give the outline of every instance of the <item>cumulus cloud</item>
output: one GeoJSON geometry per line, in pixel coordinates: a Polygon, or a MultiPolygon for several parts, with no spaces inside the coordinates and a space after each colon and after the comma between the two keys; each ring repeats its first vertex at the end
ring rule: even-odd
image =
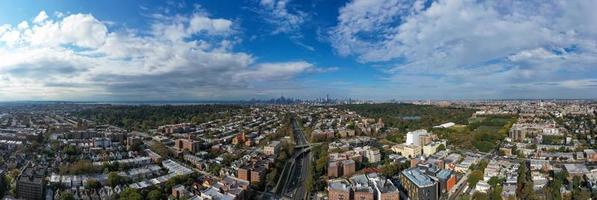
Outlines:
{"type": "MultiPolygon", "coordinates": [[[[596,27],[597,15],[590,9],[597,6],[597,1],[505,1],[443,0],[430,2],[415,0],[408,1],[388,0],[354,0],[340,8],[337,25],[329,31],[330,42],[339,54],[345,56],[354,56],[359,62],[383,65],[391,80],[403,80],[395,87],[404,88],[414,85],[428,86],[435,85],[434,89],[424,90],[437,94],[436,99],[452,94],[452,89],[460,88],[481,93],[487,92],[485,85],[489,85],[493,88],[490,97],[512,97],[507,92],[514,88],[520,91],[522,86],[535,82],[560,81],[571,81],[596,77],[595,69],[597,53],[596,27]]],[[[556,84],[552,89],[563,89],[562,84],[556,84]]]]}
{"type": "Polygon", "coordinates": [[[298,46],[310,51],[314,51],[316,49],[314,47],[302,41],[303,40],[302,27],[309,18],[308,14],[296,8],[289,6],[290,0],[259,0],[259,7],[257,13],[259,13],[262,19],[263,19],[269,24],[274,27],[271,34],[286,34],[293,43],[298,46]]]}
{"type": "Polygon", "coordinates": [[[293,32],[299,30],[301,25],[305,22],[306,17],[306,13],[297,10],[297,11],[292,12],[287,8],[288,6],[289,0],[261,0],[259,3],[264,10],[263,14],[268,22],[275,26],[273,33],[275,34],[282,33],[286,33],[293,32]]]}
{"type": "Polygon", "coordinates": [[[38,24],[44,22],[48,17],[47,13],[44,11],[42,11],[34,18],[33,23],[34,23],[38,24]]]}
{"type": "Polygon", "coordinates": [[[269,91],[276,81],[288,81],[301,74],[308,73],[320,69],[305,61],[297,62],[262,63],[249,53],[233,51],[233,46],[237,43],[235,23],[227,19],[213,18],[204,12],[183,16],[165,17],[152,21],[149,29],[119,29],[111,30],[108,25],[90,14],[81,13],[62,16],[50,17],[43,10],[30,24],[26,21],[16,26],[7,24],[0,27],[0,99],[82,99],[86,100],[101,99],[189,99],[232,98],[251,97],[251,90],[269,91]]]}

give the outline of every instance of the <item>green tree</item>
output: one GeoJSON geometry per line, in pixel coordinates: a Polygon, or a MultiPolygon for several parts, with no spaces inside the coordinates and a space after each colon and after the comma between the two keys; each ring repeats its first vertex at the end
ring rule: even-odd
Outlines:
{"type": "Polygon", "coordinates": [[[442,151],[446,149],[445,145],[444,144],[440,144],[437,148],[437,151],[442,151]]]}
{"type": "Polygon", "coordinates": [[[126,188],[120,193],[119,200],[141,200],[143,199],[141,194],[137,192],[138,191],[132,188],[126,188]]]}
{"type": "Polygon", "coordinates": [[[117,162],[107,162],[105,163],[104,163],[103,167],[105,171],[110,172],[114,172],[119,170],[119,163],[117,162]]]}
{"type": "Polygon", "coordinates": [[[327,145],[323,145],[326,147],[318,147],[319,149],[319,153],[315,155],[317,155],[317,159],[315,165],[315,171],[319,174],[323,174],[323,173],[327,166],[329,158],[328,157],[328,152],[327,145]]]}
{"type": "Polygon", "coordinates": [[[155,189],[151,191],[147,194],[147,199],[152,200],[159,200],[163,199],[163,195],[161,191],[157,189],[155,189]]]}
{"type": "Polygon", "coordinates": [[[384,165],[383,165],[381,170],[383,175],[387,177],[392,177],[397,174],[399,170],[399,166],[393,163],[388,163],[384,165]]]}
{"type": "Polygon", "coordinates": [[[487,200],[489,199],[487,194],[482,193],[478,192],[475,192],[472,197],[473,200],[487,200]]]}
{"type": "Polygon", "coordinates": [[[100,189],[101,187],[101,183],[95,179],[89,179],[85,184],[85,188],[88,189],[100,189]]]}
{"type": "Polygon", "coordinates": [[[503,181],[503,180],[496,176],[491,177],[488,181],[488,183],[491,187],[495,188],[497,185],[502,183],[503,181]]]}
{"type": "Polygon", "coordinates": [[[580,188],[581,182],[581,178],[578,176],[574,176],[573,179],[572,184],[573,182],[573,189],[575,189],[580,188]]]}
{"type": "Polygon", "coordinates": [[[498,186],[493,187],[490,194],[489,195],[489,199],[492,200],[502,200],[501,194],[503,190],[502,186],[500,185],[496,185],[498,186]]]}
{"type": "Polygon", "coordinates": [[[572,196],[573,199],[591,199],[591,193],[585,190],[579,190],[577,191],[573,191],[572,196]]]}
{"type": "Polygon", "coordinates": [[[61,193],[60,194],[60,200],[75,200],[75,199],[72,193],[68,192],[63,192],[61,193]]]}
{"type": "Polygon", "coordinates": [[[276,185],[277,181],[278,173],[277,175],[278,171],[277,173],[277,168],[273,168],[266,176],[266,180],[267,184],[271,186],[276,185]]]}
{"type": "Polygon", "coordinates": [[[149,147],[150,149],[161,156],[166,157],[170,155],[170,152],[167,146],[159,142],[154,141],[149,147]]]}
{"type": "Polygon", "coordinates": [[[478,182],[483,179],[483,171],[479,170],[475,170],[471,172],[467,181],[468,181],[469,187],[474,187],[477,183],[478,182]]]}
{"type": "Polygon", "coordinates": [[[126,180],[124,179],[126,178],[119,175],[115,172],[110,172],[108,175],[108,181],[107,179],[108,184],[110,187],[114,187],[118,185],[124,184],[126,180]]]}

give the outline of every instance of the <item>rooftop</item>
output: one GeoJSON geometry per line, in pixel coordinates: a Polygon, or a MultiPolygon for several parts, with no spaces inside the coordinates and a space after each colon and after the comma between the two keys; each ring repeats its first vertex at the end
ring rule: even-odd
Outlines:
{"type": "Polygon", "coordinates": [[[452,172],[449,170],[444,169],[440,170],[437,174],[437,177],[441,179],[447,179],[451,176],[452,172]]]}
{"type": "Polygon", "coordinates": [[[330,189],[336,190],[349,191],[351,187],[349,183],[347,181],[339,179],[335,179],[337,180],[331,180],[328,187],[330,189]]]}
{"type": "Polygon", "coordinates": [[[410,169],[405,170],[401,173],[405,176],[419,187],[425,187],[430,186],[435,184],[435,182],[428,176],[422,173],[419,169],[415,168],[412,168],[410,169]]]}

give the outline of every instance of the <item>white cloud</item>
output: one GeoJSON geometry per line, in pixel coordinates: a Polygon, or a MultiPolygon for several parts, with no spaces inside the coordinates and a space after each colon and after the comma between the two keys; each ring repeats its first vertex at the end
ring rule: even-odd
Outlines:
{"type": "Polygon", "coordinates": [[[261,0],[260,4],[263,10],[264,19],[275,27],[273,32],[274,34],[285,33],[292,33],[299,30],[305,21],[307,17],[306,13],[297,10],[289,11],[288,6],[289,0],[261,0]]]}
{"type": "Polygon", "coordinates": [[[244,80],[259,80],[259,81],[276,79],[274,80],[286,80],[297,74],[316,68],[312,64],[304,61],[294,61],[296,62],[272,63],[261,63],[257,65],[254,69],[240,73],[235,77],[244,80]]]}
{"type": "Polygon", "coordinates": [[[47,13],[44,11],[40,11],[40,13],[34,18],[33,23],[38,24],[43,23],[48,17],[47,13]]]}
{"type": "Polygon", "coordinates": [[[587,88],[593,88],[597,87],[597,79],[583,79],[579,80],[568,80],[557,83],[558,84],[564,87],[572,89],[587,88]]]}
{"type": "Polygon", "coordinates": [[[553,57],[553,53],[549,52],[543,48],[535,48],[537,49],[527,50],[521,51],[515,54],[508,57],[511,61],[518,61],[528,59],[542,59],[550,57],[553,57]]]}
{"type": "Polygon", "coordinates": [[[23,21],[17,25],[18,29],[23,30],[29,28],[29,24],[25,21],[23,21]]]}
{"type": "Polygon", "coordinates": [[[494,88],[493,97],[499,97],[514,87],[519,88],[527,83],[542,82],[555,79],[559,81],[591,78],[597,76],[594,67],[597,63],[597,42],[596,38],[597,16],[590,8],[597,6],[595,1],[506,1],[440,0],[426,5],[418,1],[376,0],[354,0],[339,9],[338,24],[329,31],[331,44],[341,56],[356,56],[358,61],[365,63],[377,63],[385,66],[390,80],[404,80],[403,77],[410,77],[409,81],[395,86],[399,89],[408,89],[409,85],[424,85],[431,80],[443,80],[437,84],[438,90],[428,89],[422,91],[446,91],[452,88],[465,88],[483,93],[488,90],[483,85],[489,85],[494,88]]]}
{"type": "Polygon", "coordinates": [[[229,34],[232,30],[232,23],[230,20],[222,19],[211,19],[205,16],[199,14],[195,14],[190,20],[188,30],[188,32],[192,34],[197,33],[204,31],[210,34],[215,34],[213,35],[222,34],[229,34]]]}
{"type": "Polygon", "coordinates": [[[106,25],[98,20],[93,16],[89,14],[73,14],[65,17],[59,21],[54,21],[48,20],[44,23],[35,25],[29,29],[22,32],[23,36],[21,41],[23,46],[33,45],[34,46],[49,46],[70,45],[74,45],[85,48],[99,48],[105,41],[108,30],[106,25]]]}
{"type": "Polygon", "coordinates": [[[320,70],[308,62],[259,63],[251,54],[233,51],[235,29],[232,21],[226,19],[210,18],[205,13],[163,18],[153,22],[150,31],[132,29],[110,30],[107,25],[90,14],[74,14],[54,19],[46,18],[43,23],[33,22],[32,26],[17,28],[10,25],[0,25],[0,99],[138,99],[241,98],[251,96],[251,89],[267,93],[277,81],[289,81],[300,74],[320,70]]]}

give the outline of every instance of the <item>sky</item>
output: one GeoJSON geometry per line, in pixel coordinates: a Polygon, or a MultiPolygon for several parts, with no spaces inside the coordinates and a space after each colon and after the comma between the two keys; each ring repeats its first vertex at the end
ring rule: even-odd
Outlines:
{"type": "Polygon", "coordinates": [[[481,0],[352,0],[344,1],[310,0],[126,1],[115,0],[95,1],[50,0],[46,1],[21,0],[17,1],[0,1],[0,101],[38,100],[114,101],[195,100],[231,100],[266,99],[282,96],[306,99],[325,97],[382,100],[444,99],[597,98],[597,21],[597,0],[560,1],[522,0],[485,1],[481,0]]]}

